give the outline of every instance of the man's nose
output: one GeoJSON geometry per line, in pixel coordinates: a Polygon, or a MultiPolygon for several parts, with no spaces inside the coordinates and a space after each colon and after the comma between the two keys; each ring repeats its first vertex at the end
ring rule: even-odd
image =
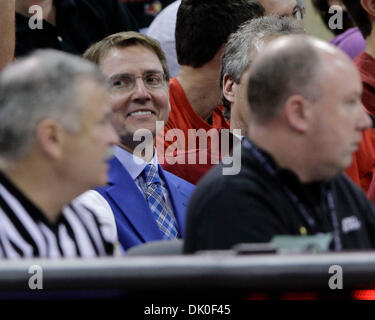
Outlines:
{"type": "Polygon", "coordinates": [[[142,78],[136,78],[135,81],[135,86],[133,90],[133,98],[138,100],[139,99],[143,100],[147,100],[151,98],[149,91],[146,87],[144,83],[142,78]]]}

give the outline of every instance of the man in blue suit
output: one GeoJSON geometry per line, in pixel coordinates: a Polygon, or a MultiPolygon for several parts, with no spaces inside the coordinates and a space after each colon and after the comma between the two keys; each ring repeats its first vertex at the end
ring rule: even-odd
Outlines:
{"type": "Polygon", "coordinates": [[[112,110],[112,122],[120,138],[120,143],[115,149],[115,157],[110,161],[109,184],[96,190],[107,201],[113,212],[117,228],[118,237],[124,249],[149,241],[174,239],[183,237],[184,231],[186,207],[194,186],[174,175],[163,170],[159,164],[154,143],[157,128],[156,121],[167,121],[170,110],[169,99],[169,73],[165,57],[158,43],[150,37],[134,32],[123,32],[109,36],[90,48],[84,53],[85,58],[99,65],[103,72],[109,80],[112,110]]]}

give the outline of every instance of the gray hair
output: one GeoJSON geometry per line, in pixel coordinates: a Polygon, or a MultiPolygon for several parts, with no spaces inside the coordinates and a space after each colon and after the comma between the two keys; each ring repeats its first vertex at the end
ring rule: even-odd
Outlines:
{"type": "MultiPolygon", "coordinates": [[[[271,37],[292,34],[304,34],[305,31],[301,22],[293,18],[274,15],[272,16],[266,16],[250,20],[241,25],[237,31],[231,34],[225,48],[222,58],[222,63],[220,81],[221,89],[223,86],[223,78],[226,74],[230,76],[234,82],[238,84],[244,72],[248,69],[257,53],[259,48],[265,40],[271,37]]],[[[230,104],[223,96],[223,102],[227,109],[230,109],[230,104]]]]}
{"type": "Polygon", "coordinates": [[[6,68],[0,76],[0,166],[2,167],[8,163],[19,160],[26,156],[35,141],[35,130],[39,122],[48,118],[57,120],[66,130],[73,132],[79,130],[81,123],[81,117],[84,107],[81,102],[79,88],[80,81],[90,80],[105,85],[105,79],[98,67],[84,59],[65,53],[52,50],[39,50],[26,57],[21,59],[6,68]]]}
{"type": "MultiPolygon", "coordinates": [[[[322,88],[320,83],[322,70],[322,60],[316,47],[314,38],[303,35],[290,36],[285,45],[277,48],[278,49],[264,50],[255,60],[250,71],[248,86],[248,101],[251,102],[251,109],[252,115],[256,117],[258,121],[265,123],[275,117],[288,98],[293,95],[300,95],[313,102],[318,101],[321,94],[322,88]]],[[[285,41],[280,39],[275,40],[276,41],[285,41]]]]}

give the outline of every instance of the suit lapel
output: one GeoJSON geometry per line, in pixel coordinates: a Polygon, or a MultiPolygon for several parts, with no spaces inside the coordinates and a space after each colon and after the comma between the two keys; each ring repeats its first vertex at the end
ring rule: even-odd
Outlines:
{"type": "Polygon", "coordinates": [[[108,194],[120,209],[119,211],[115,210],[121,215],[120,219],[127,219],[130,223],[134,227],[145,242],[159,240],[163,238],[157,224],[152,215],[147,202],[130,175],[122,165],[118,159],[115,158],[110,161],[109,182],[111,185],[107,190],[108,194]]]}
{"type": "Polygon", "coordinates": [[[183,238],[184,234],[185,224],[186,213],[186,209],[188,202],[188,197],[181,190],[181,185],[177,180],[173,179],[162,169],[161,165],[158,165],[159,173],[164,180],[167,186],[174,210],[175,217],[176,217],[180,233],[183,238]]]}

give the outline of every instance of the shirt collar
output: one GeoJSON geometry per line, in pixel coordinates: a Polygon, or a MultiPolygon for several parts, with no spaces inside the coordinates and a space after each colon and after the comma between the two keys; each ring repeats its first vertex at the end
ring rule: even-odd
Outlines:
{"type": "MultiPolygon", "coordinates": [[[[257,145],[253,142],[246,136],[242,141],[242,143],[247,143],[243,140],[246,140],[251,143],[254,148],[260,152],[270,166],[276,171],[276,175],[282,182],[290,187],[297,192],[299,192],[306,186],[314,186],[316,189],[318,185],[320,188],[327,188],[330,184],[330,180],[324,181],[319,181],[306,183],[302,183],[299,178],[295,172],[288,168],[283,167],[279,166],[272,155],[268,152],[257,145]]],[[[259,164],[258,160],[255,161],[259,164]]],[[[256,158],[252,156],[252,158],[256,158]]]]}
{"type": "Polygon", "coordinates": [[[142,159],[134,155],[128,151],[118,146],[115,146],[114,154],[117,159],[118,159],[128,172],[134,181],[135,181],[142,172],[147,164],[151,164],[155,165],[156,169],[157,171],[158,169],[158,164],[157,151],[155,147],[154,150],[154,155],[152,159],[149,163],[146,162],[142,159]]]}

